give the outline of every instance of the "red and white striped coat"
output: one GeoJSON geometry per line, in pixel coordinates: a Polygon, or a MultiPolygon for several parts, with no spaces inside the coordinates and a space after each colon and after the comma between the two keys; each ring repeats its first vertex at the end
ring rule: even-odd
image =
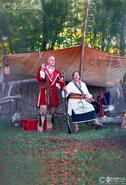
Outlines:
{"type": "Polygon", "coordinates": [[[61,89],[63,87],[65,83],[64,84],[63,78],[59,70],[55,68],[54,68],[53,72],[50,73],[49,68],[48,70],[48,66],[47,66],[44,68],[45,76],[44,78],[41,77],[40,72],[41,71],[41,67],[38,68],[37,75],[37,79],[39,83],[40,87],[40,90],[38,98],[37,107],[40,107],[40,105],[48,105],[53,107],[57,107],[59,104],[59,99],[57,91],[57,86],[60,86],[61,89]]]}

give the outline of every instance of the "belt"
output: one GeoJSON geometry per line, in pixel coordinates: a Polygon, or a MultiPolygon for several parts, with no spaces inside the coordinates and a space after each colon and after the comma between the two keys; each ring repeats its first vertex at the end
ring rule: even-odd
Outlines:
{"type": "Polygon", "coordinates": [[[68,97],[71,99],[84,99],[83,95],[79,94],[72,94],[68,97]]]}

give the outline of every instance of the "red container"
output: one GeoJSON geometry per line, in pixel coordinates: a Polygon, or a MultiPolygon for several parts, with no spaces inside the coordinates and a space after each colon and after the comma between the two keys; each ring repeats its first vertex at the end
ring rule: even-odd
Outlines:
{"type": "Polygon", "coordinates": [[[37,130],[37,128],[38,120],[36,119],[22,119],[21,122],[21,127],[26,131],[32,131],[37,130]]]}
{"type": "MultiPolygon", "coordinates": [[[[38,120],[36,119],[22,119],[21,122],[21,128],[22,126],[23,130],[28,131],[35,131],[33,130],[37,131],[38,120]]],[[[45,121],[43,126],[43,130],[46,130],[47,129],[46,125],[46,121],[45,121]]]]}

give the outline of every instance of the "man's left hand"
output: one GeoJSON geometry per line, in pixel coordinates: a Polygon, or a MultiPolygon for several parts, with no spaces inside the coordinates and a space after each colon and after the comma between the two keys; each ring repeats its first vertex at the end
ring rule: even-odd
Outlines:
{"type": "Polygon", "coordinates": [[[56,83],[56,86],[59,90],[61,88],[59,83],[56,83]]]}

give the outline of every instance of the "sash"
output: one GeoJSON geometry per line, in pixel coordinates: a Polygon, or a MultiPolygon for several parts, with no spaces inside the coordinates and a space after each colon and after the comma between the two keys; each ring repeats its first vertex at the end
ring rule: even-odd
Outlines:
{"type": "Polygon", "coordinates": [[[78,89],[81,93],[84,99],[85,97],[86,101],[88,101],[90,104],[90,101],[86,96],[82,90],[80,86],[79,86],[73,81],[74,84],[78,89]]]}
{"type": "Polygon", "coordinates": [[[92,104],[95,110],[95,111],[97,115],[100,111],[100,105],[96,100],[92,100],[92,101],[86,97],[86,96],[80,86],[79,86],[73,81],[74,84],[81,93],[83,97],[88,103],[92,104]]]}

